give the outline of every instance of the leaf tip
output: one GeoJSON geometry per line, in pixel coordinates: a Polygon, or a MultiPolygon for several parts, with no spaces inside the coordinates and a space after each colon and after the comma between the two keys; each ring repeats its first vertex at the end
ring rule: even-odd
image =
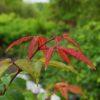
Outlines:
{"type": "Polygon", "coordinates": [[[8,52],[10,48],[8,47],[5,51],[6,54],[8,52]]]}
{"type": "Polygon", "coordinates": [[[94,65],[92,69],[91,67],[92,70],[96,71],[96,67],[94,65]]]}
{"type": "Polygon", "coordinates": [[[46,72],[47,68],[47,64],[44,69],[46,72]]]}

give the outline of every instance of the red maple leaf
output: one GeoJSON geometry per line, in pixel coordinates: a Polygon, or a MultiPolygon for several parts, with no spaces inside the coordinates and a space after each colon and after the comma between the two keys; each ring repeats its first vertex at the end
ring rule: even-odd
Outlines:
{"type": "Polygon", "coordinates": [[[30,46],[29,44],[28,55],[29,59],[31,59],[34,55],[34,54],[38,49],[38,39],[39,37],[37,35],[35,38],[34,36],[32,40],[31,41],[30,46]]]}
{"type": "Polygon", "coordinates": [[[44,56],[46,52],[48,47],[46,46],[47,38],[41,36],[38,38],[39,50],[42,50],[44,54],[44,56]]]}
{"type": "Polygon", "coordinates": [[[32,36],[25,36],[27,37],[23,37],[11,43],[6,50],[7,51],[14,46],[18,45],[24,42],[26,42],[32,39],[34,37],[32,36]]]}
{"type": "Polygon", "coordinates": [[[63,60],[69,64],[70,64],[70,59],[69,59],[67,54],[64,52],[63,48],[57,47],[57,51],[59,55],[63,60]]]}
{"type": "Polygon", "coordinates": [[[63,36],[64,40],[65,39],[70,43],[77,47],[79,47],[77,48],[81,51],[80,45],[75,41],[77,40],[72,39],[69,35],[64,33],[63,36]]]}
{"type": "Polygon", "coordinates": [[[58,91],[62,94],[63,98],[64,96],[66,100],[68,100],[68,92],[70,92],[76,94],[81,94],[82,95],[83,94],[81,88],[77,86],[68,84],[69,83],[61,82],[60,83],[56,83],[54,87],[55,92],[58,91]]]}
{"type": "Polygon", "coordinates": [[[56,36],[55,39],[55,41],[57,44],[62,40],[62,36],[56,36]]]}
{"type": "Polygon", "coordinates": [[[52,56],[54,51],[55,47],[50,47],[47,51],[45,57],[45,67],[46,69],[52,56]]]}
{"type": "Polygon", "coordinates": [[[96,70],[96,69],[93,63],[80,51],[77,51],[72,48],[66,48],[64,49],[63,47],[64,52],[67,54],[71,55],[77,59],[82,61],[88,65],[89,65],[90,68],[96,70]]]}
{"type": "Polygon", "coordinates": [[[79,60],[80,60],[89,65],[91,69],[96,69],[92,62],[83,54],[81,50],[80,51],[80,47],[78,43],[67,34],[63,34],[62,36],[57,36],[52,38],[48,40],[48,39],[42,36],[29,36],[21,38],[15,41],[8,46],[7,50],[8,50],[14,46],[18,45],[24,42],[31,40],[31,42],[29,46],[28,52],[28,56],[30,60],[36,53],[37,52],[40,50],[43,51],[44,54],[46,59],[45,64],[45,65],[47,69],[47,65],[48,65],[51,58],[53,54],[55,48],[56,50],[57,48],[57,51],[59,55],[63,60],[69,64],[70,62],[70,58],[69,60],[68,55],[70,55],[74,57],[79,60]],[[63,38],[66,39],[66,40],[74,45],[79,48],[79,50],[77,51],[71,48],[65,48],[60,46],[59,42],[63,40],[63,38]],[[47,46],[46,44],[51,41],[53,41],[53,39],[56,43],[57,44],[53,47],[47,47],[47,46]]]}

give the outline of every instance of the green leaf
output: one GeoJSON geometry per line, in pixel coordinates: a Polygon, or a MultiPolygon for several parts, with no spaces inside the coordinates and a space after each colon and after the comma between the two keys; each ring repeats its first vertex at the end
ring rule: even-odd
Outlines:
{"type": "Polygon", "coordinates": [[[4,84],[2,82],[0,85],[0,91],[3,91],[4,89],[4,84]]]}
{"type": "MultiPolygon", "coordinates": [[[[49,62],[49,66],[58,68],[62,70],[68,71],[69,72],[70,71],[76,73],[77,73],[77,72],[74,67],[70,65],[70,66],[65,64],[61,62],[52,60],[52,61],[49,62]]],[[[45,63],[45,59],[44,58],[39,60],[42,62],[45,63]]]]}
{"type": "Polygon", "coordinates": [[[46,94],[44,93],[39,93],[37,96],[38,100],[45,100],[46,96],[46,94]]]}
{"type": "Polygon", "coordinates": [[[1,78],[1,82],[5,85],[8,85],[10,83],[11,79],[10,75],[7,74],[1,78]]]}
{"type": "Polygon", "coordinates": [[[99,79],[98,77],[97,82],[100,83],[100,78],[99,79]]]}
{"type": "Polygon", "coordinates": [[[1,61],[0,62],[0,78],[4,73],[12,64],[11,59],[6,59],[1,61]]]}
{"type": "Polygon", "coordinates": [[[25,96],[25,100],[37,100],[36,98],[36,94],[35,96],[32,92],[28,91],[26,91],[22,94],[25,96]]]}
{"type": "Polygon", "coordinates": [[[39,82],[39,78],[41,73],[43,63],[42,65],[42,62],[38,61],[37,61],[33,67],[34,71],[34,75],[36,80],[35,80],[37,84],[39,82]]]}
{"type": "MultiPolygon", "coordinates": [[[[26,71],[30,76],[31,74],[31,76],[36,83],[40,82],[39,81],[39,79],[41,72],[42,67],[45,62],[45,59],[35,60],[34,61],[34,62],[27,59],[18,59],[20,60],[16,60],[15,63],[17,66],[20,66],[18,67],[24,71],[26,71]]],[[[55,61],[50,61],[49,66],[51,67],[55,67],[61,69],[59,70],[64,70],[69,72],[70,71],[76,73],[78,72],[73,68],[75,67],[69,66],[61,62],[55,61]]]]}
{"type": "Polygon", "coordinates": [[[26,59],[20,59],[16,61],[15,60],[16,65],[20,67],[19,68],[23,70],[24,71],[25,71],[29,74],[30,74],[34,81],[36,81],[38,83],[39,80],[37,79],[39,78],[42,66],[42,63],[41,62],[37,62],[35,63],[26,59]]]}
{"type": "Polygon", "coordinates": [[[15,82],[14,80],[14,85],[19,88],[21,89],[25,89],[26,87],[26,80],[24,80],[20,78],[16,78],[15,82]]]}
{"type": "Polygon", "coordinates": [[[6,88],[9,84],[11,80],[11,79],[10,75],[6,74],[5,75],[1,77],[0,82],[0,92],[4,91],[4,87],[6,86],[6,88]]]}
{"type": "Polygon", "coordinates": [[[22,93],[14,88],[12,90],[9,86],[9,88],[5,94],[6,95],[0,96],[0,100],[24,100],[24,95],[22,95],[22,93]]]}
{"type": "Polygon", "coordinates": [[[34,78],[33,69],[32,65],[33,67],[34,65],[34,63],[33,63],[27,59],[19,59],[15,61],[15,63],[18,67],[24,71],[25,71],[31,75],[32,77],[33,78],[34,78]]]}

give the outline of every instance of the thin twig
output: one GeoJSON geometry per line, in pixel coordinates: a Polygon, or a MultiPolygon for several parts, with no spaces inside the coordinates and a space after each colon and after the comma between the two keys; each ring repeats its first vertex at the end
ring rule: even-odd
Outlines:
{"type": "Polygon", "coordinates": [[[13,66],[14,64],[17,68],[17,71],[13,78],[11,80],[9,84],[9,86],[16,77],[22,70],[20,69],[18,65],[16,65],[16,64],[12,59],[13,66]]]}
{"type": "Polygon", "coordinates": [[[10,85],[16,77],[22,70],[18,68],[16,73],[11,80],[9,84],[10,85]]]}
{"type": "Polygon", "coordinates": [[[38,48],[40,48],[49,42],[55,39],[56,36],[53,37],[47,41],[38,48]]]}

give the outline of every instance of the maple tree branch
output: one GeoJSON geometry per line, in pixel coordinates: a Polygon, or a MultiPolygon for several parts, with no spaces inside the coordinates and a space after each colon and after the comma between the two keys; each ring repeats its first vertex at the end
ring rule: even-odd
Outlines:
{"type": "MultiPolygon", "coordinates": [[[[7,86],[4,85],[4,91],[0,93],[0,96],[4,95],[6,91],[11,84],[18,74],[22,71],[19,67],[20,66],[16,65],[16,63],[12,60],[14,59],[11,59],[14,66],[15,65],[17,67],[17,71],[15,75],[13,77],[9,83],[9,85],[7,86]]],[[[47,41],[39,47],[38,48],[35,52],[33,56],[38,52],[39,48],[40,48],[51,41],[55,39],[56,36],[53,37],[47,41]]]]}

